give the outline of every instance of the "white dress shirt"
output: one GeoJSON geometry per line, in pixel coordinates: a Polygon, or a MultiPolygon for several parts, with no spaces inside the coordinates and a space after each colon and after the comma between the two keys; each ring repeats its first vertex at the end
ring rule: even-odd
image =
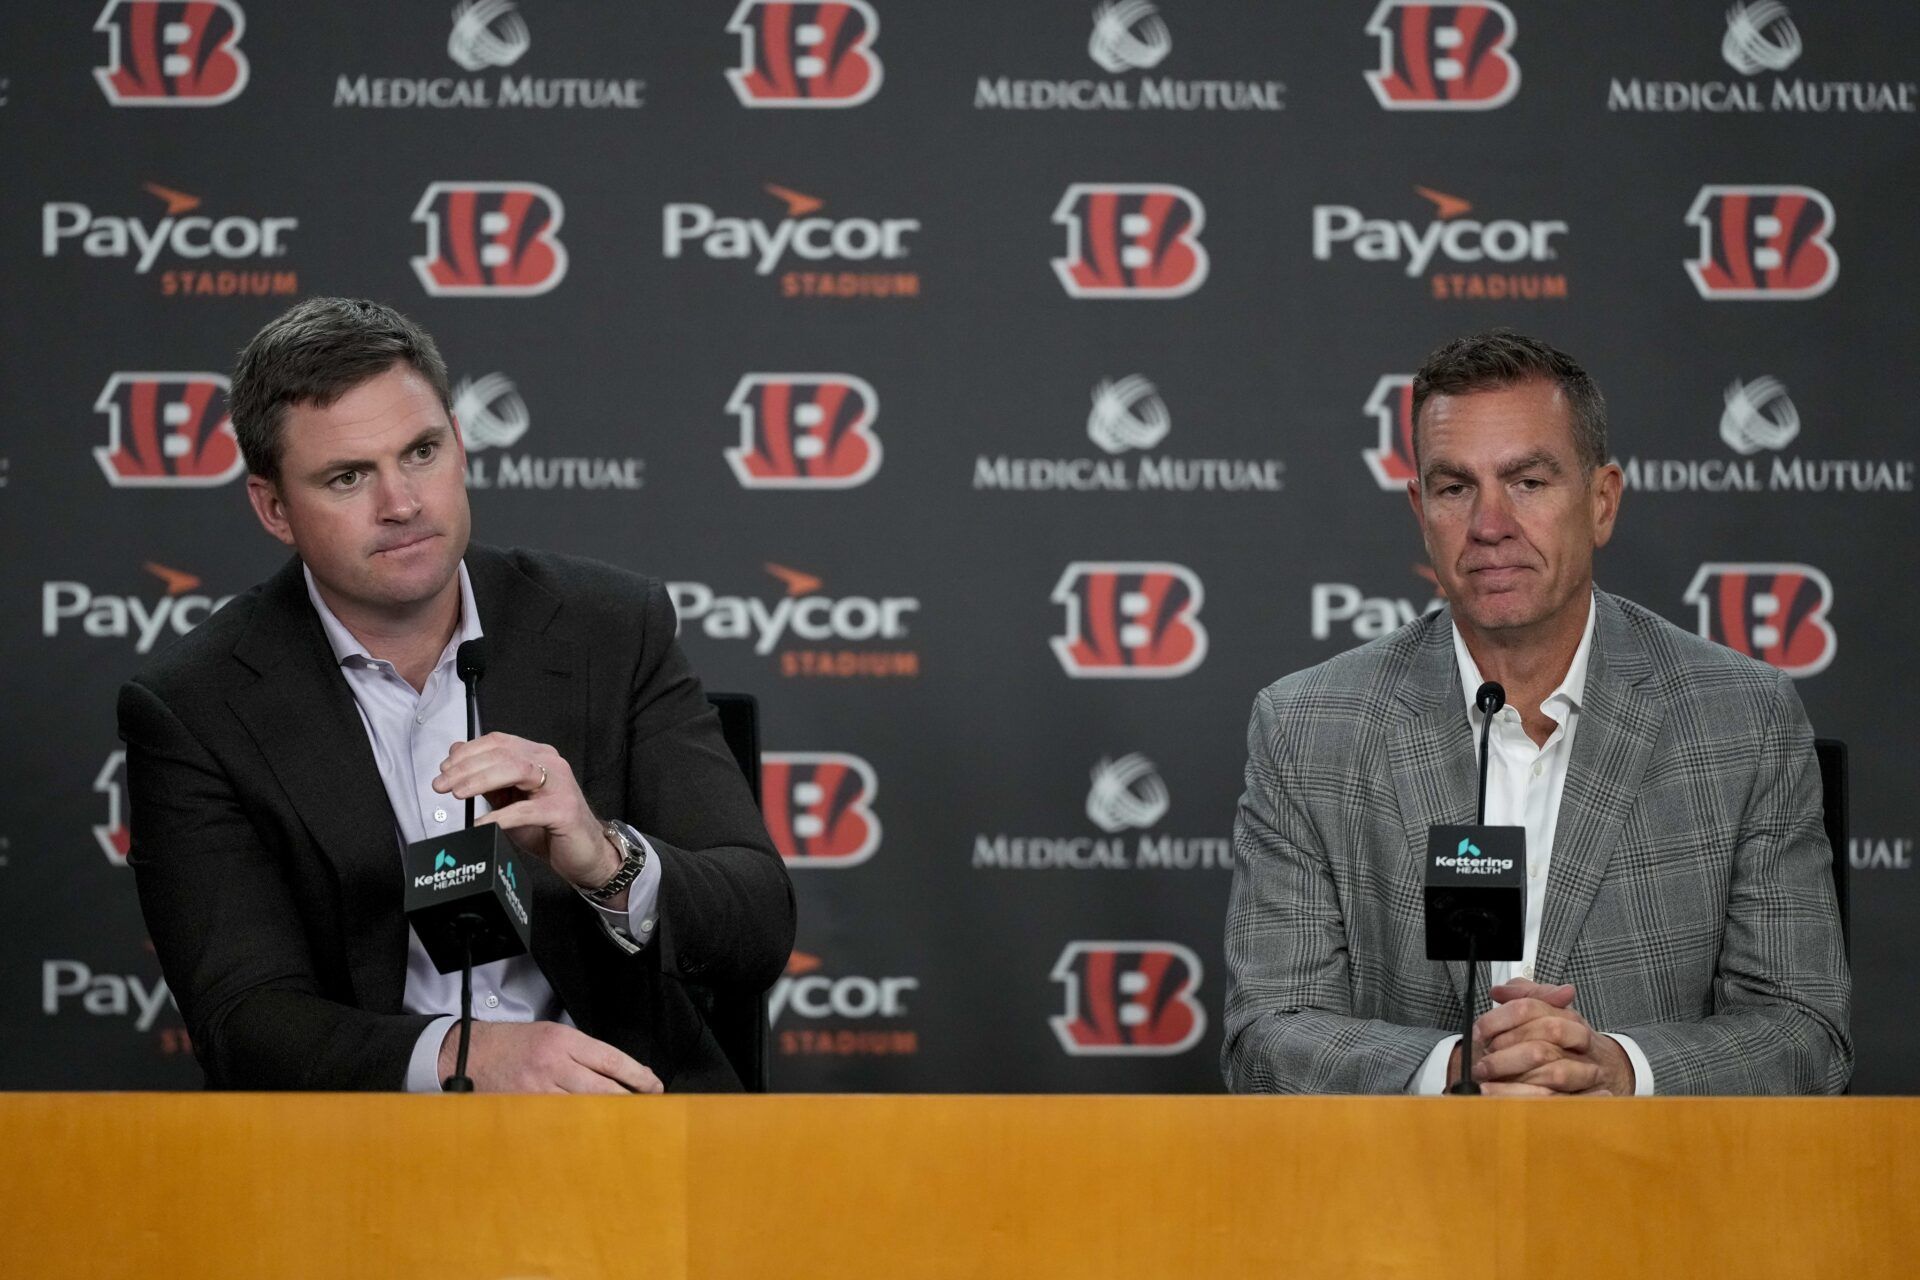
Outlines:
{"type": "MultiPolygon", "coordinates": [[[[1585,629],[1564,679],[1542,703],[1540,711],[1556,723],[1545,744],[1536,747],[1511,703],[1495,714],[1489,740],[1485,824],[1524,827],[1528,871],[1523,957],[1520,961],[1487,961],[1492,986],[1516,979],[1533,980],[1559,810],[1584,696],[1597,615],[1589,596],[1585,629]]],[[[1483,678],[1456,625],[1453,640],[1466,708],[1476,747],[1485,718],[1474,704],[1483,678]]],[[[1432,1050],[1409,1085],[1409,1093],[1442,1094],[1450,1056],[1461,1036],[1446,1037],[1432,1050]]],[[[1634,1066],[1636,1096],[1653,1093],[1652,1071],[1644,1053],[1630,1036],[1614,1035],[1634,1066]]]]}
{"type": "MultiPolygon", "coordinates": [[[[389,661],[373,658],[321,599],[310,571],[305,571],[308,594],[359,711],[395,820],[395,876],[402,876],[401,852],[407,844],[464,827],[465,802],[431,788],[452,743],[466,739],[464,686],[457,677],[454,660],[460,644],[483,635],[465,563],[459,565],[460,623],[421,690],[416,691],[389,661]]],[[[405,1084],[408,1092],[439,1092],[438,1052],[448,1030],[459,1019],[460,973],[440,974],[411,927],[403,1002],[405,1012],[442,1014],[423,1031],[411,1056],[405,1084]]],[[[473,973],[473,1008],[475,1020],[573,1023],[530,954],[475,966],[473,973]]],[[[627,910],[613,911],[592,902],[609,937],[629,953],[640,950],[654,933],[661,872],[653,846],[644,840],[647,856],[641,875],[630,885],[627,910]]],[[[474,798],[476,819],[491,809],[483,796],[474,798]]],[[[480,720],[484,732],[485,693],[482,683],[480,720]]]]}

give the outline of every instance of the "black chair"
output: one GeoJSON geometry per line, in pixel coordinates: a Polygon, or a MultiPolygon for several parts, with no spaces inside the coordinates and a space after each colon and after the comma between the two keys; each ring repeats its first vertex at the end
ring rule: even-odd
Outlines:
{"type": "Polygon", "coordinates": [[[1849,810],[1850,802],[1847,766],[1847,748],[1844,742],[1833,739],[1817,738],[1814,745],[1821,777],[1824,825],[1832,850],[1832,874],[1842,932],[1843,952],[1850,961],[1849,851],[1849,810]]]}
{"type": "MultiPolygon", "coordinates": [[[[685,985],[747,1092],[767,1092],[770,1066],[770,1038],[767,991],[689,983],[685,985]]],[[[749,694],[708,692],[708,699],[719,715],[723,737],[747,781],[757,807],[761,800],[760,749],[757,700],[749,694]]]]}

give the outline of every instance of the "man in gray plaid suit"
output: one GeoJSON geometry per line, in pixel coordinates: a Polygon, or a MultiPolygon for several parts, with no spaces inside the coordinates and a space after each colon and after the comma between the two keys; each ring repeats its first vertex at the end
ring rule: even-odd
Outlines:
{"type": "Polygon", "coordinates": [[[1514,1094],[1839,1093],[1851,1077],[1850,999],[1810,726],[1789,679],[1593,586],[1592,554],[1611,537],[1623,476],[1608,460],[1604,402],[1590,377],[1561,351],[1505,330],[1451,342],[1432,355],[1413,383],[1415,478],[1408,494],[1448,608],[1264,689],[1254,704],[1225,941],[1230,974],[1222,1061],[1234,1091],[1439,1093],[1458,1079],[1465,965],[1425,959],[1422,886],[1428,826],[1474,821],[1481,717],[1471,701],[1483,678],[1503,683],[1509,704],[1493,717],[1486,821],[1527,830],[1528,900],[1523,961],[1491,963],[1474,1029],[1474,1074],[1484,1092],[1514,1094]]]}

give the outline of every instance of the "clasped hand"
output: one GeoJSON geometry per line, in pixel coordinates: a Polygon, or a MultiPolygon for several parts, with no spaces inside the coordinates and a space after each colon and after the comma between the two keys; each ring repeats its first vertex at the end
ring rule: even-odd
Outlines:
{"type": "MultiPolygon", "coordinates": [[[[1604,1095],[1631,1096],[1635,1090],[1635,1075],[1626,1051],[1609,1036],[1595,1030],[1573,1006],[1576,989],[1571,985],[1551,986],[1517,979],[1493,987],[1490,994],[1496,1005],[1473,1023],[1474,1077],[1484,1094],[1509,1096],[1604,1095]]],[[[1457,1046],[1449,1073],[1450,1083],[1459,1077],[1460,1052],[1457,1046]]]]}

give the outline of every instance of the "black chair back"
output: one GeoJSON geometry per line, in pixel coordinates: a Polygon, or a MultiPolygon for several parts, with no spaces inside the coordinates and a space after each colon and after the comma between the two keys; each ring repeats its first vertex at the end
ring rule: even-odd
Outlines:
{"type": "Polygon", "coordinates": [[[1832,850],[1832,876],[1842,931],[1843,951],[1850,960],[1849,845],[1850,823],[1850,796],[1848,780],[1848,757],[1846,744],[1840,740],[1816,738],[1814,746],[1821,775],[1824,825],[1832,850]]]}
{"type": "MultiPolygon", "coordinates": [[[[770,1050],[767,991],[689,983],[685,984],[707,1023],[747,1092],[766,1092],[769,1086],[770,1050]]],[[[750,788],[756,807],[761,803],[760,746],[757,699],[747,694],[709,691],[707,697],[719,715],[722,733],[750,788]]]]}

